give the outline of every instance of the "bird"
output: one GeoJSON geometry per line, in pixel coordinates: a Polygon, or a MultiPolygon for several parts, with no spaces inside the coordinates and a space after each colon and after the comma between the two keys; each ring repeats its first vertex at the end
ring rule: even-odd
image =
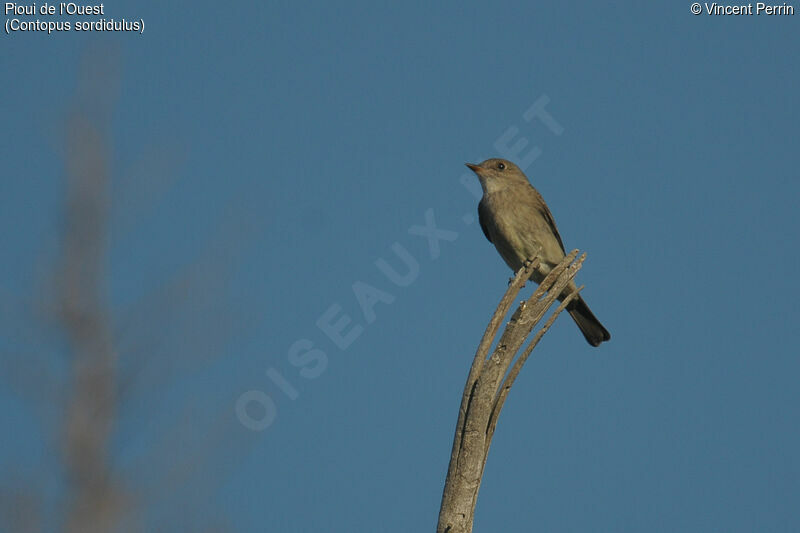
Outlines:
{"type": "MultiPolygon", "coordinates": [[[[511,270],[516,272],[529,260],[538,254],[540,265],[531,275],[530,279],[539,284],[551,270],[563,260],[566,255],[565,248],[551,212],[539,192],[535,189],[521,169],[511,161],[491,157],[479,164],[465,164],[478,176],[483,192],[478,208],[479,222],[484,234],[511,270]]],[[[577,295],[567,306],[567,310],[589,344],[595,347],[610,339],[610,334],[594,315],[581,296],[577,295]]],[[[573,280],[558,297],[562,301],[577,288],[573,280]]]]}

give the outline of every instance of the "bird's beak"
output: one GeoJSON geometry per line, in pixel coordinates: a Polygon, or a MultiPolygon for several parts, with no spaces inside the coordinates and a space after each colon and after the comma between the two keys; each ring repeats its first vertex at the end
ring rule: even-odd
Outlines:
{"type": "Polygon", "coordinates": [[[483,169],[483,168],[478,165],[473,164],[469,163],[464,164],[474,172],[479,175],[483,169]]]}

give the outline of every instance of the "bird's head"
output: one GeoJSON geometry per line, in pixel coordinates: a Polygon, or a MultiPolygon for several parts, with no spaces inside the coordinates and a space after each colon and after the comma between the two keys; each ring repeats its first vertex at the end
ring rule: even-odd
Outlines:
{"type": "Polygon", "coordinates": [[[497,191],[516,184],[525,184],[529,183],[526,176],[518,166],[508,160],[496,158],[490,158],[477,165],[466,162],[466,166],[472,170],[478,177],[485,193],[489,193],[497,191]]]}

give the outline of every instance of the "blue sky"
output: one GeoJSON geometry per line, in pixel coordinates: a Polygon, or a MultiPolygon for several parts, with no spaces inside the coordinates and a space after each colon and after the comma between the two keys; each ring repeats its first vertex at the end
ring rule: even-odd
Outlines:
{"type": "Polygon", "coordinates": [[[477,508],[475,531],[792,531],[800,528],[800,363],[795,334],[800,311],[797,136],[799,75],[797,16],[693,16],[687,3],[419,3],[415,5],[161,2],[105,3],[106,18],[144,19],[144,34],[3,34],[0,66],[5,82],[0,103],[6,134],[0,146],[0,291],[3,301],[0,358],[30,382],[7,370],[0,389],[1,471],[43,482],[51,515],[58,499],[57,461],[42,442],[58,419],[41,367],[60,384],[66,377],[63,340],[46,320],[47,284],[62,231],[66,121],[75,108],[107,124],[112,186],[107,289],[126,387],[113,445],[114,466],[126,486],[155,500],[144,506],[147,527],[190,528],[195,505],[231,531],[412,531],[435,527],[461,390],[475,347],[511,273],[472,220],[477,204],[464,162],[480,162],[525,138],[517,161],[536,153],[525,172],[548,202],[567,248],[588,252],[580,277],[586,301],[612,334],[611,342],[592,350],[569,319],[560,319],[536,349],[508,399],[495,436],[477,508]],[[265,431],[249,431],[237,419],[235,401],[248,390],[274,401],[275,418],[265,431]],[[362,332],[342,350],[316,323],[334,305],[362,332]],[[415,259],[419,272],[404,288],[391,283],[375,264],[381,258],[398,267],[395,242],[415,259]],[[303,376],[289,352],[299,340],[324,353],[325,366],[303,376]],[[427,211],[450,236],[434,255],[426,240],[408,229],[425,224],[427,211]],[[363,282],[383,291],[373,317],[364,316],[351,287],[363,282]],[[523,114],[543,98],[561,133],[523,114]],[[159,476],[182,459],[190,465],[164,483],[159,476]]]}

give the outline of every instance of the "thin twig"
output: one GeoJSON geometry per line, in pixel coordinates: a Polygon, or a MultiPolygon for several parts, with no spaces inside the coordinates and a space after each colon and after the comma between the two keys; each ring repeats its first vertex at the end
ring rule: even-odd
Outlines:
{"type": "MultiPolygon", "coordinates": [[[[577,255],[579,250],[574,250],[558,265],[552,269],[527,301],[522,303],[514,314],[491,357],[484,364],[483,372],[479,378],[481,390],[475,394],[479,397],[494,398],[503,377],[512,363],[516,354],[533,328],[544,315],[549,307],[572,278],[574,274],[565,279],[561,279],[561,273],[570,266],[577,255]]],[[[582,263],[583,257],[577,263],[582,263]]]]}
{"type": "Polygon", "coordinates": [[[486,358],[489,349],[498,331],[499,327],[517,295],[529,278],[534,269],[539,267],[539,261],[538,257],[527,264],[516,274],[497,307],[486,329],[480,342],[471,366],[463,393],[453,446],[452,455],[457,456],[461,446],[465,419],[467,412],[470,398],[472,394],[474,385],[480,374],[483,362],[486,358]]]}
{"type": "Polygon", "coordinates": [[[503,382],[493,408],[488,428],[488,441],[491,442],[499,415],[509,391],[516,379],[532,351],[543,336],[549,329],[555,321],[558,316],[579,293],[583,289],[583,285],[576,290],[572,292],[564,299],[541,329],[537,332],[522,354],[517,359],[503,382]]]}

